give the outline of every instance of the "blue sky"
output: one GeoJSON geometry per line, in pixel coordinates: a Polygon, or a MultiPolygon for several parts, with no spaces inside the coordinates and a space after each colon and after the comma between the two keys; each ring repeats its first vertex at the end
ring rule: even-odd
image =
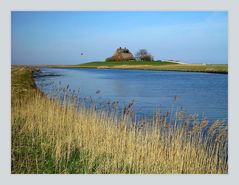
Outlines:
{"type": "Polygon", "coordinates": [[[85,11],[73,12],[62,11],[56,12],[22,12],[20,11],[11,13],[12,39],[12,64],[75,64],[93,61],[100,61],[112,55],[116,48],[120,47],[126,47],[134,54],[140,49],[145,48],[153,55],[156,60],[165,59],[169,59],[180,60],[187,63],[227,63],[228,52],[227,27],[228,27],[227,12],[223,11],[163,11],[147,12],[143,11],[119,12],[112,12],[108,11],[102,12],[89,12],[85,11]]]}

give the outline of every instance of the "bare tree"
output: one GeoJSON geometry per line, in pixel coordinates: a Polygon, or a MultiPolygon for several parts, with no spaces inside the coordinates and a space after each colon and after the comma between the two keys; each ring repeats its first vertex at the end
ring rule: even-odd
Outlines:
{"type": "Polygon", "coordinates": [[[135,58],[140,61],[153,61],[154,59],[152,55],[145,49],[141,49],[135,54],[135,58]]]}

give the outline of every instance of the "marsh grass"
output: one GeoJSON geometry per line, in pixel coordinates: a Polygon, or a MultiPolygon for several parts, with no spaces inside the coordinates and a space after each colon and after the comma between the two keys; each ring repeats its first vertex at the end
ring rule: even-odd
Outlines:
{"type": "Polygon", "coordinates": [[[48,98],[34,88],[34,83],[31,77],[32,69],[26,68],[13,70],[12,75],[12,111],[11,118],[12,136],[11,140],[12,144],[11,155],[12,164],[11,168],[13,173],[98,173],[102,174],[123,173],[142,173],[146,174],[167,173],[191,173],[195,174],[202,173],[227,173],[228,169],[228,160],[227,127],[220,121],[216,121],[209,127],[206,119],[191,123],[190,119],[178,113],[174,113],[174,119],[168,119],[168,115],[162,115],[158,111],[151,120],[145,119],[136,122],[131,118],[130,111],[130,105],[120,117],[103,109],[96,110],[94,106],[87,107],[82,103],[80,107],[76,105],[76,98],[70,98],[66,99],[61,102],[48,98]],[[29,84],[24,87],[27,91],[21,91],[21,83],[29,84]]]}

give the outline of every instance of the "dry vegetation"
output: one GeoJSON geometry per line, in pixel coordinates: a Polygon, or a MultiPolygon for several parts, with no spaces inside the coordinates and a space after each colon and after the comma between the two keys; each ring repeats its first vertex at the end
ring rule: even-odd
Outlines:
{"type": "Polygon", "coordinates": [[[57,101],[45,97],[34,88],[34,83],[31,77],[32,71],[30,68],[17,68],[12,70],[12,169],[12,173],[148,173],[227,173],[228,169],[227,158],[227,127],[222,125],[221,121],[217,121],[208,127],[207,119],[190,126],[189,119],[179,115],[174,119],[174,123],[168,121],[167,117],[158,114],[151,120],[143,120],[139,123],[133,123],[128,115],[117,116],[104,110],[95,111],[94,107],[90,108],[85,108],[84,104],[77,108],[73,99],[70,102],[62,104],[57,101]]]}

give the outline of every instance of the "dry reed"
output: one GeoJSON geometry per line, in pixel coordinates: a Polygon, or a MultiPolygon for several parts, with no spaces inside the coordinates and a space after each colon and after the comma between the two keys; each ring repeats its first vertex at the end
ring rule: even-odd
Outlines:
{"type": "MultiPolygon", "coordinates": [[[[145,120],[140,123],[133,122],[128,115],[116,116],[104,110],[97,110],[93,107],[87,109],[83,104],[79,107],[75,106],[75,100],[69,100],[62,103],[48,98],[44,96],[30,86],[26,92],[32,92],[19,98],[18,89],[13,82],[12,90],[12,173],[104,173],[142,173],[146,174],[169,173],[189,173],[193,174],[218,173],[227,173],[228,169],[227,158],[227,126],[222,126],[222,122],[217,121],[209,127],[206,119],[191,126],[189,119],[182,116],[174,119],[174,123],[168,121],[166,117],[157,113],[152,120],[145,120]]],[[[19,76],[19,72],[12,76],[13,80],[19,76]]],[[[30,73],[30,70],[26,70],[20,74],[30,73]]]]}

